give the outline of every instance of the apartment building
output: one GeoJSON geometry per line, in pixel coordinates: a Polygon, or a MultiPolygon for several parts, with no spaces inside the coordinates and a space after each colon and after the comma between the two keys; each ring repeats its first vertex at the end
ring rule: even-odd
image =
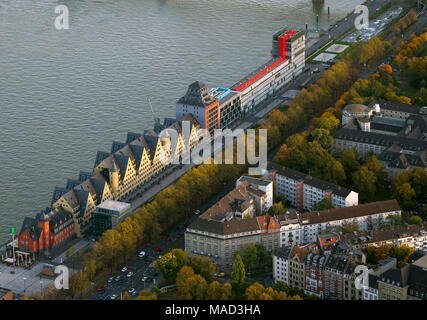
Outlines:
{"type": "MultiPolygon", "coordinates": [[[[359,231],[366,231],[377,228],[383,224],[388,216],[393,215],[401,215],[401,210],[396,200],[389,200],[385,201],[375,202],[350,207],[336,208],[320,211],[300,213],[289,213],[275,217],[280,225],[280,241],[281,245],[301,245],[316,242],[319,235],[324,235],[338,228],[351,224],[357,224],[359,231]]],[[[327,239],[325,239],[324,245],[326,245],[327,239]]],[[[332,242],[331,237],[328,242],[332,242]]]]}
{"type": "Polygon", "coordinates": [[[268,210],[272,201],[272,182],[265,180],[248,177],[241,177],[236,183],[236,187],[225,196],[203,213],[185,231],[185,249],[192,255],[212,257],[219,265],[231,265],[235,254],[249,244],[263,244],[267,251],[271,251],[280,246],[280,227],[278,222],[275,218],[265,214],[268,210]]]}
{"type": "Polygon", "coordinates": [[[276,183],[275,196],[284,195],[290,202],[293,206],[300,210],[305,210],[312,211],[313,205],[324,199],[325,197],[329,199],[333,207],[338,208],[358,205],[358,193],[348,189],[322,180],[288,168],[279,165],[269,161],[268,170],[271,177],[276,183]]]}
{"type": "Polygon", "coordinates": [[[287,84],[301,74],[305,65],[305,33],[301,31],[297,31],[284,28],[273,35],[272,59],[265,63],[255,70],[233,85],[230,89],[241,93],[241,105],[244,112],[248,112],[267,99],[271,97],[287,84]]]}
{"type": "Polygon", "coordinates": [[[405,224],[401,225],[393,225],[386,227],[363,232],[357,232],[341,235],[341,241],[348,246],[349,250],[361,249],[370,246],[378,247],[382,245],[398,246],[405,245],[413,248],[416,250],[421,250],[427,252],[427,221],[422,224],[412,225],[405,224]]]}
{"type": "Polygon", "coordinates": [[[218,265],[226,265],[231,266],[234,260],[234,255],[246,246],[250,244],[263,244],[267,251],[271,251],[279,247],[279,227],[277,221],[271,216],[266,215],[250,218],[239,219],[233,218],[222,221],[213,219],[206,217],[200,217],[187,228],[185,234],[185,250],[192,255],[212,258],[218,265]]]}
{"type": "Polygon", "coordinates": [[[266,213],[273,205],[273,182],[269,180],[260,179],[246,176],[241,176],[236,182],[236,188],[245,181],[249,184],[247,189],[248,193],[252,196],[256,203],[257,208],[258,212],[262,213],[266,213]]]}
{"type": "Polygon", "coordinates": [[[314,242],[318,234],[326,232],[332,228],[340,227],[353,223],[357,224],[360,231],[366,231],[381,225],[389,215],[401,215],[401,210],[396,200],[387,200],[384,201],[369,203],[351,207],[337,208],[315,212],[308,212],[299,214],[300,224],[302,229],[301,234],[303,243],[314,242]]]}
{"type": "Polygon", "coordinates": [[[387,271],[396,268],[397,262],[396,258],[389,257],[379,261],[376,270],[369,269],[368,281],[368,286],[363,288],[363,300],[379,300],[378,295],[378,281],[381,276],[387,271]]]}

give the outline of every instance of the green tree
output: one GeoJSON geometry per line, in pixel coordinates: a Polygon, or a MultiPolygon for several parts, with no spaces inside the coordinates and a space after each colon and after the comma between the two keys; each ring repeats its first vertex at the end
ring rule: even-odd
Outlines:
{"type": "Polygon", "coordinates": [[[353,188],[359,193],[359,198],[361,202],[369,202],[373,200],[376,190],[376,177],[374,173],[369,170],[366,166],[362,166],[361,168],[352,175],[353,184],[353,188]]]}
{"type": "Polygon", "coordinates": [[[317,203],[313,205],[312,210],[313,211],[320,211],[330,209],[332,208],[331,202],[329,198],[326,197],[317,203]]]}
{"type": "MultiPolygon", "coordinates": [[[[355,154],[354,150],[346,150],[342,152],[342,153],[338,158],[338,159],[341,163],[344,169],[345,173],[348,178],[351,178],[352,174],[357,171],[360,167],[360,165],[356,158],[356,154],[355,154]]],[[[349,184],[353,182],[349,181],[348,181],[349,184]]]]}
{"type": "Polygon", "coordinates": [[[310,134],[313,140],[318,142],[324,149],[329,150],[331,150],[330,149],[332,145],[333,139],[330,134],[328,130],[320,128],[319,128],[312,130],[311,134],[310,134]]]}
{"type": "Polygon", "coordinates": [[[386,219],[388,220],[391,225],[399,225],[403,224],[403,220],[401,215],[388,215],[386,219]]]}
{"type": "Polygon", "coordinates": [[[381,188],[386,186],[386,184],[387,176],[384,168],[379,162],[376,156],[374,155],[373,155],[366,157],[365,164],[369,170],[375,174],[377,188],[381,188]]]}
{"type": "Polygon", "coordinates": [[[246,246],[241,250],[240,250],[239,254],[241,257],[244,265],[248,270],[252,270],[256,267],[258,259],[257,253],[257,249],[254,245],[250,244],[246,246]]]}
{"type": "Polygon", "coordinates": [[[421,224],[423,223],[423,219],[419,216],[412,215],[414,216],[409,217],[407,221],[408,223],[408,224],[412,225],[421,224]]]}
{"type": "Polygon", "coordinates": [[[273,205],[269,210],[269,214],[273,216],[277,216],[283,214],[285,214],[287,210],[285,206],[284,206],[282,202],[277,202],[273,204],[273,205]]]}
{"type": "Polygon", "coordinates": [[[415,208],[416,204],[416,195],[415,191],[411,186],[409,183],[403,183],[402,185],[395,189],[395,191],[392,195],[399,203],[403,210],[410,210],[415,208]]]}
{"type": "Polygon", "coordinates": [[[235,260],[232,267],[232,278],[237,284],[242,285],[245,283],[245,266],[241,257],[240,254],[237,254],[235,258],[235,260]]]}

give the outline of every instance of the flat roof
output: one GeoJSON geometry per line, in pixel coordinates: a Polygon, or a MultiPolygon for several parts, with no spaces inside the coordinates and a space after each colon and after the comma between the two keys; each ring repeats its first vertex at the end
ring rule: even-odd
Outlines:
{"type": "MultiPolygon", "coordinates": [[[[230,89],[232,90],[236,90],[243,85],[271,66],[275,63],[277,63],[277,67],[280,63],[277,62],[281,60],[285,61],[287,60],[282,58],[284,57],[277,57],[271,59],[253,71],[249,74],[233,85],[230,89]]],[[[270,71],[274,69],[273,67],[272,69],[268,71],[270,71]]],[[[252,81],[255,82],[255,81],[256,80],[252,81]]]]}
{"type": "Polygon", "coordinates": [[[100,204],[96,207],[99,208],[111,210],[122,211],[126,209],[131,206],[129,203],[112,200],[105,200],[100,204]]]}

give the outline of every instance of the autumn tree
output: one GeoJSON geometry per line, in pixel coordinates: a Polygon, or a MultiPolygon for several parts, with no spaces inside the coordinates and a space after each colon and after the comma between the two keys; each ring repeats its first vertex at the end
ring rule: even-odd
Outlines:
{"type": "Polygon", "coordinates": [[[154,263],[154,267],[161,272],[164,278],[169,280],[173,280],[176,278],[177,274],[182,267],[188,265],[190,261],[186,251],[179,249],[174,249],[167,253],[162,255],[160,259],[156,260],[154,263]]]}
{"type": "Polygon", "coordinates": [[[81,270],[72,275],[69,280],[69,285],[71,294],[74,299],[78,294],[81,296],[85,290],[89,287],[90,283],[90,281],[85,273],[81,270]]]}
{"type": "Polygon", "coordinates": [[[198,300],[205,299],[207,295],[208,285],[205,279],[201,276],[194,273],[193,269],[189,266],[183,266],[176,277],[176,282],[179,294],[183,299],[190,300],[195,299],[193,300],[198,300]]]}

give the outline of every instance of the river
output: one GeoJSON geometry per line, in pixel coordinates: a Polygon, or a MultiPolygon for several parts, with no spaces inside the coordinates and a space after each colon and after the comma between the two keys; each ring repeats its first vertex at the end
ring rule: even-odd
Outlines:
{"type": "Polygon", "coordinates": [[[77,179],[79,170],[92,171],[97,150],[110,151],[112,140],[124,141],[128,131],[141,132],[152,127],[154,121],[146,101],[150,95],[157,117],[175,117],[175,101],[185,93],[188,84],[196,80],[202,81],[209,87],[230,86],[269,58],[272,33],[285,26],[304,29],[306,20],[313,29],[316,24],[316,13],[319,13],[319,27],[323,29],[343,17],[363,0],[326,0],[324,5],[313,7],[311,0],[117,0],[1,0],[0,5],[0,156],[0,242],[7,241],[9,228],[15,226],[19,233],[24,216],[32,216],[50,204],[54,186],[65,186],[67,178],[77,179]],[[55,30],[55,6],[64,4],[69,8],[70,30],[55,30]],[[327,7],[331,6],[331,14],[328,21],[327,7]]]}

